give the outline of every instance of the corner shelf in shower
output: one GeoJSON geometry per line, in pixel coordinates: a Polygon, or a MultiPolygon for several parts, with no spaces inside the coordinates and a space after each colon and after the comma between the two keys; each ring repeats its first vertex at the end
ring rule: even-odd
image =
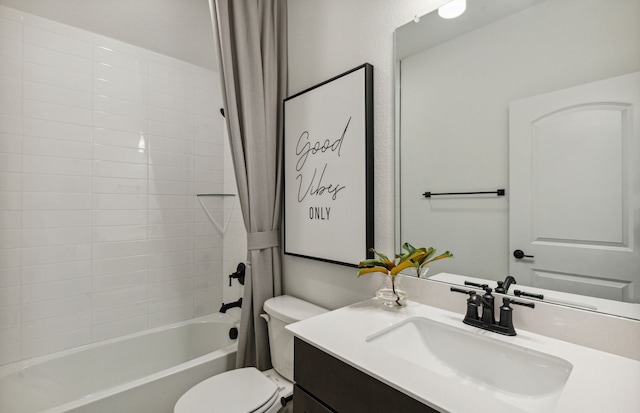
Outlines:
{"type": "MultiPolygon", "coordinates": [[[[230,209],[229,214],[222,227],[220,225],[217,221],[211,214],[201,199],[201,198],[206,197],[233,197],[237,195],[230,193],[212,193],[208,194],[195,194],[200,204],[214,226],[218,231],[223,236],[229,224],[233,210],[234,209],[230,209]]],[[[224,214],[224,207],[223,209],[223,216],[224,214]]]]}

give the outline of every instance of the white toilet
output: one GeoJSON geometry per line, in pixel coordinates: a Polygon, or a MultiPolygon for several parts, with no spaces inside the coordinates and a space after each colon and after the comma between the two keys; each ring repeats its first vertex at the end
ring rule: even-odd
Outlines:
{"type": "Polygon", "coordinates": [[[327,310],[291,296],[284,295],[268,299],[263,306],[265,312],[262,316],[268,323],[271,359],[274,368],[263,372],[251,367],[232,370],[216,375],[197,384],[180,397],[174,408],[174,413],[275,413],[282,409],[281,398],[291,396],[293,392],[293,335],[285,329],[285,325],[327,312],[327,310]]]}

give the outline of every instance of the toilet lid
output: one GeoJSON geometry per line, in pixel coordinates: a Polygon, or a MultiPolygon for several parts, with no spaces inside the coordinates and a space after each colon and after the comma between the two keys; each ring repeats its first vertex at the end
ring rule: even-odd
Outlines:
{"type": "Polygon", "coordinates": [[[255,368],[249,367],[229,371],[214,376],[199,383],[186,392],[178,401],[175,406],[174,413],[252,413],[261,410],[265,404],[277,398],[278,389],[275,383],[267,378],[255,368]]]}

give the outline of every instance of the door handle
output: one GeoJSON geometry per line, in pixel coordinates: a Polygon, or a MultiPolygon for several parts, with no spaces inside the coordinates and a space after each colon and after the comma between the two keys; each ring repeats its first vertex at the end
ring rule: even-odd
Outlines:
{"type": "Polygon", "coordinates": [[[513,252],[513,256],[517,259],[528,258],[534,258],[534,256],[532,255],[525,255],[525,254],[522,250],[518,249],[513,252]]]}

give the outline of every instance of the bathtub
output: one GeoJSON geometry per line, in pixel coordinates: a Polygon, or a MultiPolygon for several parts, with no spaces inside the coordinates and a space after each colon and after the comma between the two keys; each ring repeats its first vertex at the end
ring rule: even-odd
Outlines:
{"type": "Polygon", "coordinates": [[[218,313],[167,326],[104,341],[0,367],[0,413],[58,413],[62,412],[91,413],[171,413],[178,398],[192,386],[211,376],[234,368],[237,344],[230,336],[230,330],[237,326],[236,320],[226,314],[218,313]]]}

